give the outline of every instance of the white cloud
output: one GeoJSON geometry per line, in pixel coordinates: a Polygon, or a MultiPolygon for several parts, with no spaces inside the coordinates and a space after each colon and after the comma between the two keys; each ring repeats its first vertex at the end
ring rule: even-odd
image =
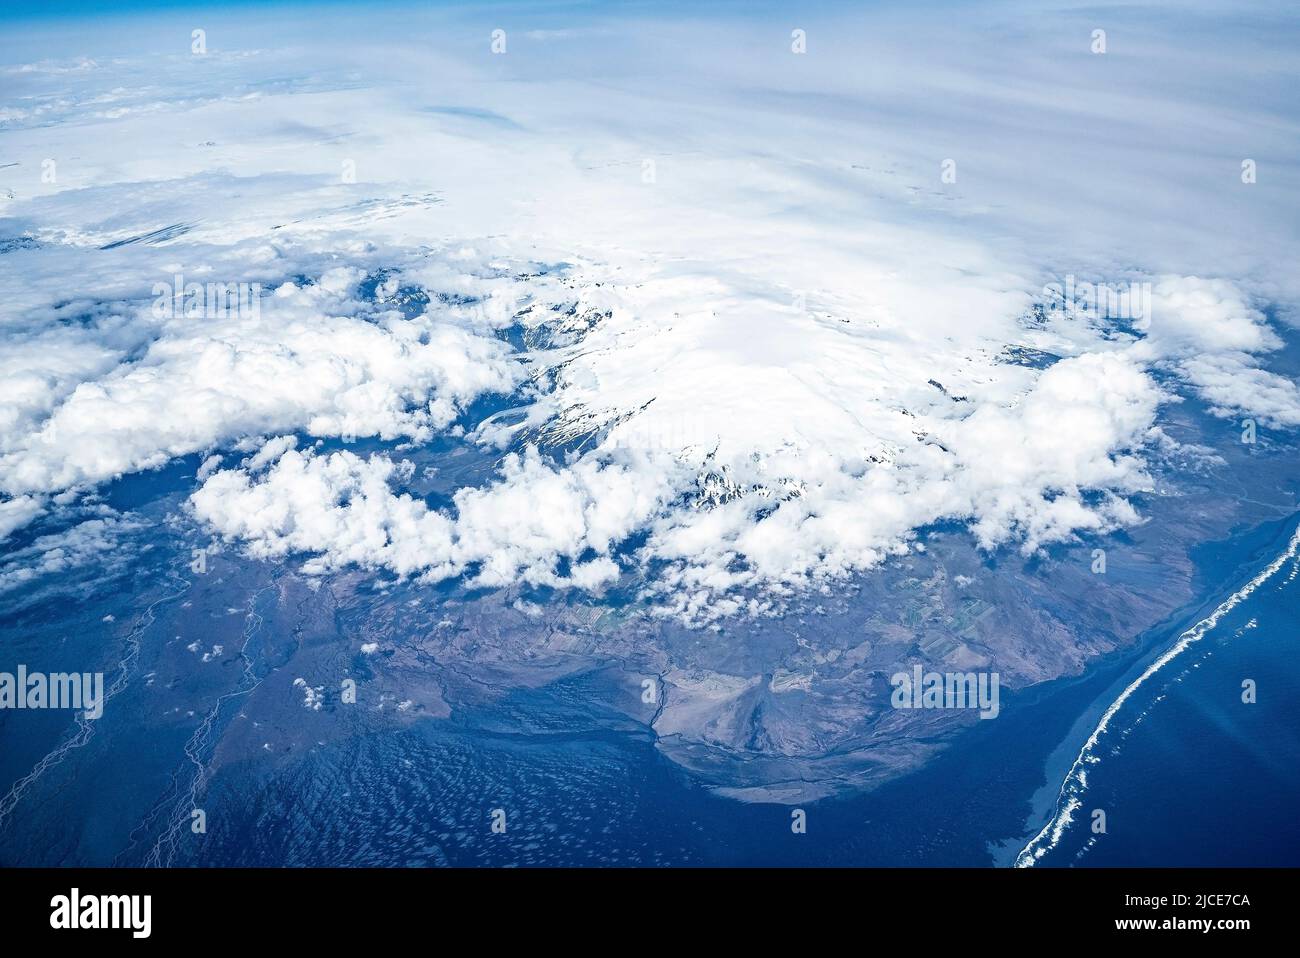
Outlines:
{"type": "Polygon", "coordinates": [[[339,268],[326,273],[319,284],[306,287],[282,285],[262,303],[259,317],[179,318],[167,320],[139,359],[79,383],[35,432],[11,440],[0,462],[0,489],[15,496],[101,482],[247,435],[300,428],[312,435],[370,435],[424,439],[448,425],[459,409],[485,391],[510,391],[520,376],[503,343],[475,328],[473,321],[446,314],[371,319],[352,315],[359,307],[349,295],[366,274],[361,270],[339,268]]]}
{"type": "Polygon", "coordinates": [[[1289,428],[1300,426],[1300,391],[1295,382],[1256,366],[1252,358],[1240,353],[1205,354],[1184,360],[1180,365],[1181,372],[1195,387],[1200,396],[1210,403],[1213,412],[1224,417],[1244,416],[1253,417],[1265,425],[1289,428]]]}
{"type": "Polygon", "coordinates": [[[639,475],[589,462],[570,469],[552,469],[533,452],[504,459],[501,481],[483,489],[467,488],[458,491],[451,517],[429,509],[421,500],[391,491],[390,483],[405,472],[384,455],[361,458],[349,452],[322,455],[294,450],[287,452],[260,478],[243,469],[223,470],[210,477],[191,498],[197,516],[227,537],[245,540],[254,556],[280,557],[297,551],[319,553],[306,566],[312,572],[353,564],[436,580],[471,572],[475,585],[504,586],[522,580],[530,583],[598,588],[618,573],[606,553],[651,515],[658,502],[639,475]],[[562,558],[574,562],[571,576],[562,575],[556,567],[562,558]],[[580,561],[587,549],[602,554],[596,560],[580,561]]]}
{"type": "Polygon", "coordinates": [[[1283,347],[1283,342],[1261,310],[1252,305],[1242,288],[1230,280],[1167,276],[1153,283],[1150,322],[1143,339],[1130,349],[1136,359],[1174,372],[1180,381],[1209,403],[1213,413],[1225,417],[1249,415],[1268,425],[1284,427],[1300,426],[1300,392],[1294,382],[1259,367],[1264,356],[1283,347]]]}
{"type": "Polygon", "coordinates": [[[39,497],[25,495],[6,500],[0,500],[0,541],[2,541],[16,530],[24,526],[39,515],[43,509],[43,504],[39,497]]]}
{"type": "Polygon", "coordinates": [[[464,575],[475,586],[506,587],[518,582],[599,590],[626,571],[639,572],[655,559],[669,564],[644,586],[662,605],[691,620],[741,608],[732,592],[749,587],[772,591],[869,568],[906,547],[914,528],[947,518],[971,519],[975,534],[987,548],[1015,539],[1028,550],[1086,531],[1103,531],[1136,521],[1138,515],[1124,496],[1150,488],[1139,454],[1152,428],[1160,393],[1144,373],[1121,355],[1090,355],[1056,364],[1022,400],[1009,407],[984,406],[964,419],[949,421],[941,443],[915,438],[891,460],[864,468],[861,456],[821,446],[779,459],[786,464],[808,463],[803,473],[772,474],[770,460],[751,457],[751,471],[732,473],[741,494],[701,507],[699,468],[679,455],[609,444],[567,463],[547,463],[531,445],[522,455],[508,454],[495,481],[481,488],[462,488],[444,513],[391,488],[404,472],[386,457],[288,451],[261,477],[251,467],[217,472],[191,497],[197,516],[228,538],[244,540],[254,555],[314,554],[306,569],[320,572],[352,563],[432,580],[464,575]],[[635,554],[621,546],[643,529],[652,535],[635,554]],[[1099,501],[1084,500],[1087,492],[1103,492],[1099,501]]]}
{"type": "Polygon", "coordinates": [[[145,523],[133,517],[110,515],[103,517],[84,520],[60,532],[37,537],[29,546],[9,552],[0,563],[0,593],[7,592],[46,576],[60,574],[94,565],[99,571],[101,578],[110,571],[122,537],[145,528],[145,523]]]}
{"type": "Polygon", "coordinates": [[[907,7],[808,20],[811,53],[797,58],[762,16],[706,22],[647,18],[629,31],[616,13],[596,13],[580,34],[542,17],[528,29],[564,43],[526,43],[487,67],[478,23],[443,10],[423,14],[474,53],[429,61],[406,21],[369,23],[363,49],[316,38],[309,52],[238,53],[263,36],[234,17],[207,74],[180,59],[79,50],[55,61],[95,69],[18,71],[2,124],[25,174],[51,154],[80,158],[7,205],[7,232],[31,235],[0,282],[9,309],[0,328],[0,535],[36,518],[47,495],[70,495],[185,454],[203,454],[194,514],[259,556],[306,554],[314,571],[352,564],[432,579],[463,576],[477,585],[550,584],[594,590],[663,562],[642,584],[662,607],[690,619],[764,608],[790,590],[870,567],[907,548],[915,529],[947,517],[967,522],[981,545],[1028,549],[1136,522],[1165,390],[1197,394],[1220,416],[1250,415],[1278,428],[1300,424],[1296,384],[1264,366],[1282,342],[1261,311],[1264,295],[1286,307],[1300,298],[1289,169],[1274,163],[1248,188],[1201,130],[1275,157],[1294,153],[1293,58],[1240,55],[1238,33],[1173,21],[1165,11],[1119,6],[1108,13],[1125,42],[1091,72],[1078,13],[1048,8],[1028,22],[1013,3],[917,28],[907,7]],[[495,476],[469,479],[440,511],[402,490],[410,476],[390,458],[296,448],[300,437],[358,436],[419,445],[442,433],[483,395],[509,395],[510,414],[465,424],[469,440],[507,451],[495,476]],[[1149,329],[1048,312],[1039,324],[1025,319],[1045,280],[1066,272],[1154,283],[1149,329]],[[258,316],[160,318],[150,313],[151,287],[180,270],[192,279],[264,283],[258,316]],[[1007,361],[1009,348],[1060,360],[1045,370],[1007,361]],[[854,30],[889,32],[865,62],[854,30]],[[402,292],[408,282],[433,296],[427,311],[402,292]],[[577,447],[551,457],[528,448],[560,441],[577,447]],[[985,44],[964,43],[976,14],[985,44]],[[956,160],[956,183],[939,179],[946,158],[956,160]],[[223,471],[218,451],[250,457],[223,471]],[[51,96],[74,76],[76,95],[51,96]]]}
{"type": "Polygon", "coordinates": [[[196,472],[196,479],[201,482],[213,473],[223,460],[221,455],[215,454],[205,458],[196,472]]]}

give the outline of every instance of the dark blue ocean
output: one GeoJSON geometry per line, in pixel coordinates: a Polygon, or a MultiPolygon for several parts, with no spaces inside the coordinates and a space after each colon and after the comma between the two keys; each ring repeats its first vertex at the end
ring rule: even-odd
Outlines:
{"type": "MultiPolygon", "coordinates": [[[[1186,648],[1145,680],[1117,712],[1086,765],[1086,787],[1075,795],[1081,803],[1070,827],[1040,861],[1050,865],[1269,866],[1294,865],[1300,858],[1300,824],[1294,812],[1300,804],[1300,726],[1295,717],[1300,691],[1300,561],[1294,555],[1186,648]],[[1104,813],[1104,832],[1097,825],[1097,810],[1104,813]]],[[[1282,554],[1296,526],[1290,522],[1261,529],[1229,547],[1205,548],[1199,560],[1210,568],[1232,568],[1244,550],[1250,557],[1231,579],[1249,589],[1251,575],[1267,556],[1282,554]]],[[[1095,726],[1100,708],[1091,708],[1049,764],[1055,788],[1078,753],[1077,745],[1095,726]]],[[[1108,705],[1144,671],[1153,657],[1148,654],[1101,698],[1108,705]]],[[[1039,805],[1050,796],[1040,792],[1039,805]]]]}

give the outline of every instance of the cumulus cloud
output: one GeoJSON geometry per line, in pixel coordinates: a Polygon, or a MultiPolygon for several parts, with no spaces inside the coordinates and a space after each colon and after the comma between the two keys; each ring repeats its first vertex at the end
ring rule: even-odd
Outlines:
{"type": "Polygon", "coordinates": [[[14,440],[0,460],[0,489],[13,496],[99,483],[248,435],[300,428],[312,435],[370,435],[424,439],[448,425],[466,404],[485,391],[510,392],[519,377],[505,344],[449,314],[411,318],[356,316],[359,307],[349,295],[366,274],[358,268],[336,268],[310,286],[281,285],[262,301],[257,313],[168,319],[139,358],[79,383],[36,431],[14,440]]]}
{"type": "Polygon", "coordinates": [[[0,501],[0,540],[4,540],[14,531],[24,526],[41,513],[43,505],[39,497],[25,495],[6,500],[0,501]]]}
{"type": "Polygon", "coordinates": [[[109,515],[81,521],[60,532],[37,537],[29,546],[9,552],[0,563],[0,593],[10,591],[44,577],[90,567],[97,568],[98,578],[103,578],[116,564],[115,557],[124,536],[144,529],[147,524],[132,516],[109,515]]]}
{"type": "Polygon", "coordinates": [[[245,540],[254,556],[278,557],[297,552],[318,553],[305,567],[311,573],[352,564],[435,580],[469,574],[474,585],[497,587],[524,581],[537,585],[572,585],[596,590],[619,574],[609,552],[660,507],[667,487],[655,487],[630,470],[602,466],[590,461],[559,470],[542,462],[535,450],[506,456],[499,481],[485,488],[468,487],[456,492],[454,508],[446,514],[430,509],[421,499],[392,491],[392,482],[410,477],[410,467],[381,455],[362,458],[348,452],[318,455],[311,450],[286,452],[261,476],[246,468],[223,470],[210,477],[191,498],[196,515],[228,538],[245,540]],[[567,575],[558,569],[562,559],[571,566],[567,575]]]}
{"type": "Polygon", "coordinates": [[[1187,359],[1180,364],[1180,371],[1195,387],[1198,394],[1210,404],[1212,413],[1226,417],[1243,415],[1255,418],[1265,425],[1289,428],[1300,426],[1300,391],[1294,381],[1258,367],[1252,357],[1244,353],[1205,354],[1187,359]]]}
{"type": "MultiPolygon", "coordinates": [[[[305,555],[312,572],[350,565],[500,588],[519,582],[597,590],[632,574],[660,608],[691,620],[769,607],[791,591],[863,570],[909,548],[917,528],[948,518],[967,523],[981,546],[1033,549],[1140,521],[1148,444],[1160,442],[1160,406],[1179,392],[1201,397],[1218,416],[1249,415],[1281,428],[1300,424],[1296,384],[1266,366],[1283,343],[1263,312],[1262,292],[1285,304],[1300,298],[1285,171],[1275,167],[1246,193],[1196,130],[1233,130],[1265,152],[1286,156],[1295,107],[1276,63],[1221,55],[1235,34],[1142,30],[1163,12],[1119,6],[1110,15],[1142,55],[1109,57],[1104,75],[1065,70],[1080,23],[1072,9],[1041,12],[1029,27],[1014,3],[981,12],[980,29],[1043,55],[1006,58],[1007,45],[960,43],[968,12],[918,31],[908,9],[872,13],[897,26],[863,75],[860,45],[839,38],[880,23],[845,14],[806,24],[818,55],[795,58],[761,17],[702,24],[651,18],[632,32],[611,11],[558,43],[521,43],[505,77],[483,71],[479,26],[439,9],[440,34],[474,52],[433,62],[380,19],[359,55],[322,37],[306,71],[294,52],[222,55],[203,76],[162,57],[97,59],[94,70],[14,72],[25,105],[0,120],[24,170],[51,154],[80,156],[77,173],[9,202],[4,235],[19,236],[0,289],[10,307],[0,326],[0,536],[36,518],[46,502],[185,455],[202,454],[193,514],[257,556],[305,555]],[[426,500],[393,450],[367,456],[316,449],[308,438],[362,436],[416,447],[448,434],[501,454],[500,467],[426,500]],[[1149,322],[1070,314],[1042,302],[1043,279],[1067,270],[1153,284],[1149,322]],[[253,314],[157,314],[152,285],[175,274],[263,285],[253,314]],[[144,90],[126,82],[142,68],[162,78],[144,90]],[[505,409],[465,418],[489,394],[505,409]],[[956,182],[939,179],[943,158],[955,158],[956,182]],[[108,143],[132,143],[128,169],[108,143]]],[[[566,29],[539,18],[533,39],[566,29]]]]}
{"type": "Polygon", "coordinates": [[[642,572],[653,562],[664,566],[644,588],[663,607],[694,621],[765,605],[733,595],[739,589],[781,590],[869,568],[905,548],[915,528],[946,518],[969,519],[982,544],[991,547],[1013,539],[1029,550],[1085,532],[1103,531],[1136,521],[1136,512],[1124,496],[1150,488],[1139,453],[1147,442],[1161,394],[1149,378],[1122,355],[1089,355],[1052,366],[1024,398],[1010,407],[987,406],[947,426],[947,442],[916,438],[892,460],[864,468],[861,459],[820,450],[799,475],[773,476],[768,460],[751,457],[752,471],[731,473],[732,495],[712,503],[700,503],[701,473],[687,455],[603,445],[569,463],[546,462],[533,446],[507,455],[494,482],[457,491],[452,507],[441,512],[392,487],[411,474],[387,457],[289,450],[261,475],[256,467],[286,445],[274,441],[246,466],[213,474],[191,498],[198,517],[229,538],[245,541],[254,555],[314,554],[305,569],[316,572],[351,564],[434,580],[463,575],[474,586],[506,587],[519,582],[599,590],[626,572],[642,572]],[[634,533],[649,531],[645,546],[625,548],[634,533]]]}

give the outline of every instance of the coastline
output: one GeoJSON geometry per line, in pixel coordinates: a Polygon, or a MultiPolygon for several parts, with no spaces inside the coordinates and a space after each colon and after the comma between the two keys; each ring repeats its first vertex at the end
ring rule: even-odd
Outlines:
{"type": "Polygon", "coordinates": [[[1246,551],[1213,599],[1182,611],[1151,631],[1162,637],[1147,644],[1140,636],[1136,645],[1143,650],[1072,725],[1069,733],[1051,753],[1045,764],[1046,781],[1030,798],[1032,808],[1024,834],[990,846],[996,867],[1032,867],[1049,854],[1071,823],[1070,813],[1078,806],[1070,804],[1087,791],[1086,767],[1098,760],[1093,754],[1107,734],[1117,730],[1116,720],[1122,719],[1124,707],[1165,668],[1217,628],[1223,617],[1241,604],[1300,554],[1300,513],[1293,513],[1281,521],[1262,523],[1233,540],[1233,545],[1246,551]]]}

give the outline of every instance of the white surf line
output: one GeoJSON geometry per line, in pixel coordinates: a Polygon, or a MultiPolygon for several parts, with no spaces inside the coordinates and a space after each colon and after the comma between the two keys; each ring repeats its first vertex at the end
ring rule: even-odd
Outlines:
{"type": "Polygon", "coordinates": [[[1300,551],[1300,524],[1289,541],[1287,549],[1206,617],[1187,630],[1111,703],[1084,744],[1062,783],[1057,799],[1053,817],[1034,838],[1025,845],[1015,858],[1015,868],[1031,867],[1059,843],[1075,812],[1082,804],[1080,798],[1087,786],[1086,765],[1101,761],[1093,753],[1116,715],[1131,696],[1151,677],[1217,625],[1224,616],[1274,575],[1300,551]]]}
{"type": "MultiPolygon", "coordinates": [[[[14,783],[0,802],[0,829],[4,826],[25,792],[51,768],[61,763],[71,751],[85,746],[93,737],[96,725],[102,718],[92,722],[79,713],[76,718],[76,731],[40,760],[28,775],[14,783]]],[[[105,705],[127,686],[140,651],[143,634],[156,619],[156,609],[161,604],[178,598],[188,590],[191,582],[173,574],[173,579],[181,584],[177,592],[157,599],[146,608],[128,635],[125,654],[118,664],[116,678],[103,695],[105,705]]]]}

